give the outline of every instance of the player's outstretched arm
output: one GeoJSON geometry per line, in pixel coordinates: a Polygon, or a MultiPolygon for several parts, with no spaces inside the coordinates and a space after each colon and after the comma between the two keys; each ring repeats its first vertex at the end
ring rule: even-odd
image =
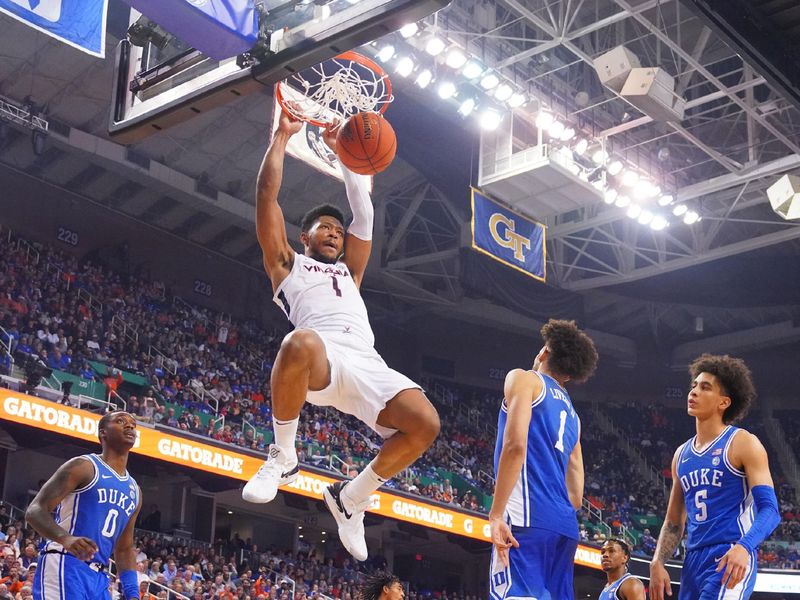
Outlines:
{"type": "Polygon", "coordinates": [[[721,558],[716,571],[724,570],[721,582],[729,589],[736,587],[745,577],[751,561],[751,555],[762,542],[768,538],[780,521],[779,508],[769,467],[767,452],[757,436],[745,431],[740,431],[735,434],[729,453],[729,459],[734,466],[740,465],[746,476],[756,509],[756,516],[748,532],[721,558]]]}
{"type": "Polygon", "coordinates": [[[672,474],[673,482],[664,522],[659,536],[655,554],[650,565],[650,573],[651,577],[650,594],[651,600],[663,600],[664,595],[672,596],[671,585],[669,575],[665,567],[666,562],[671,559],[682,538],[687,514],[685,504],[684,497],[677,474],[677,462],[680,448],[673,457],[672,468],[672,474]]]}
{"type": "MultiPolygon", "coordinates": [[[[348,201],[353,215],[353,219],[348,227],[344,247],[344,253],[343,260],[347,266],[357,287],[359,288],[371,254],[374,219],[374,210],[370,194],[370,177],[352,172],[340,163],[340,167],[343,174],[348,201]]],[[[338,122],[326,128],[323,134],[323,140],[333,152],[336,152],[336,137],[338,129],[338,122]]]]}
{"type": "Polygon", "coordinates": [[[130,518],[125,528],[117,540],[114,550],[114,556],[117,566],[119,574],[119,580],[123,588],[123,593],[126,600],[139,600],[140,596],[137,571],[136,566],[136,556],[134,540],[134,535],[135,525],[142,505],[141,496],[139,492],[139,502],[135,511],[130,518]]]}
{"type": "Polygon", "coordinates": [[[493,500],[489,515],[493,543],[497,551],[500,560],[504,566],[508,566],[508,554],[510,548],[519,546],[504,518],[508,501],[521,472],[527,446],[527,434],[530,423],[532,410],[531,401],[540,394],[542,383],[540,378],[532,372],[516,369],[507,374],[504,387],[504,397],[508,413],[499,462],[493,500]]]}
{"type": "Polygon", "coordinates": [[[93,540],[84,537],[72,536],[57,524],[53,518],[52,514],[58,504],[69,494],[89,484],[94,477],[94,468],[89,460],[81,457],[76,457],[63,464],[43,486],[29,506],[26,512],[26,521],[43,537],[63,545],[64,549],[82,560],[90,560],[97,551],[97,545],[93,540]]]}
{"type": "Polygon", "coordinates": [[[286,147],[290,137],[301,129],[302,123],[291,118],[286,113],[282,113],[277,130],[263,160],[257,177],[256,194],[256,228],[258,240],[263,252],[263,264],[275,290],[287,275],[293,264],[294,253],[288,242],[283,212],[277,202],[282,180],[286,147]]]}
{"type": "Polygon", "coordinates": [[[642,582],[636,578],[629,578],[619,587],[619,596],[624,600],[646,600],[645,588],[642,582]]]}

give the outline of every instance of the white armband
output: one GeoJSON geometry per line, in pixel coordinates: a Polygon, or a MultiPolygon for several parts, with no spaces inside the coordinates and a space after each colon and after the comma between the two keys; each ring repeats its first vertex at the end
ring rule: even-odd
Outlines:
{"type": "Polygon", "coordinates": [[[353,219],[347,230],[351,234],[365,241],[371,240],[373,232],[374,210],[369,192],[370,176],[360,175],[352,172],[341,164],[348,201],[353,215],[353,219]]]}

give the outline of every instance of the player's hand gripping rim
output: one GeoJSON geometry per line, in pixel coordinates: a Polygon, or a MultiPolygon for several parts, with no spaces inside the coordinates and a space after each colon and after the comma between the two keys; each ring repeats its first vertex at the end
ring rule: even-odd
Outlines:
{"type": "Polygon", "coordinates": [[[739,544],[734,544],[719,561],[716,570],[718,572],[724,568],[722,579],[722,585],[729,589],[735,588],[745,577],[749,563],[750,557],[749,553],[745,547],[739,544]]]}
{"type": "Polygon", "coordinates": [[[502,518],[494,518],[490,520],[491,535],[492,543],[496,549],[499,560],[505,569],[509,566],[509,551],[511,547],[519,548],[519,543],[514,537],[508,524],[502,518]]]}
{"type": "Polygon", "coordinates": [[[671,597],[672,593],[671,583],[669,574],[664,565],[660,562],[652,562],[650,566],[650,579],[649,596],[651,600],[663,600],[665,595],[671,597]]]}

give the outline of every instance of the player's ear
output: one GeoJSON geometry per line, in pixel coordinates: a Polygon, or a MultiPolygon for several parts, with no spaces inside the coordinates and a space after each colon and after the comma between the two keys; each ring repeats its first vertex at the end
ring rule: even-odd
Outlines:
{"type": "Polygon", "coordinates": [[[309,240],[310,238],[309,233],[305,231],[301,231],[300,236],[300,240],[303,245],[306,246],[309,244],[309,240]]]}

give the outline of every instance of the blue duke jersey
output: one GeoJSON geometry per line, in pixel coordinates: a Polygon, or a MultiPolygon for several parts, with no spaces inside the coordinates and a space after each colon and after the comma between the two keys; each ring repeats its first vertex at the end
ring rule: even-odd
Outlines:
{"type": "Polygon", "coordinates": [[[351,334],[369,347],[374,346],[374,338],[363,299],[346,265],[342,262],[331,264],[321,262],[301,254],[295,254],[292,269],[276,290],[273,299],[297,329],[305,328],[320,332],[351,334]]]}
{"type": "MultiPolygon", "coordinates": [[[[140,491],[134,479],[128,474],[122,477],[106,464],[98,454],[83,455],[94,465],[94,477],[88,485],[69,494],[56,508],[54,517],[57,524],[72,535],[89,538],[96,543],[98,550],[91,562],[107,565],[119,536],[125,528],[134,512],[139,501],[140,491]]],[[[42,552],[63,552],[63,547],[54,541],[44,540],[42,544],[42,552]]]]}
{"type": "MultiPolygon", "coordinates": [[[[580,439],[580,421],[567,392],[551,377],[536,373],[542,379],[543,388],[538,398],[532,399],[532,412],[528,435],[527,451],[520,476],[509,499],[506,511],[506,519],[512,526],[542,528],[577,540],[579,536],[576,512],[569,499],[566,484],[566,471],[571,453],[580,439]]],[[[495,476],[498,468],[508,414],[504,400],[499,414],[497,439],[494,460],[495,476]]]]}
{"type": "Polygon", "coordinates": [[[696,436],[688,441],[678,450],[677,465],[677,474],[684,496],[687,513],[687,549],[692,550],[710,545],[735,543],[750,529],[754,516],[753,503],[745,473],[733,467],[728,460],[728,450],[738,428],[728,425],[713,442],[700,453],[695,447],[696,436]]]}
{"type": "Polygon", "coordinates": [[[624,582],[633,577],[630,573],[626,573],[619,579],[613,583],[605,587],[597,600],[621,600],[618,591],[624,582]]]}

